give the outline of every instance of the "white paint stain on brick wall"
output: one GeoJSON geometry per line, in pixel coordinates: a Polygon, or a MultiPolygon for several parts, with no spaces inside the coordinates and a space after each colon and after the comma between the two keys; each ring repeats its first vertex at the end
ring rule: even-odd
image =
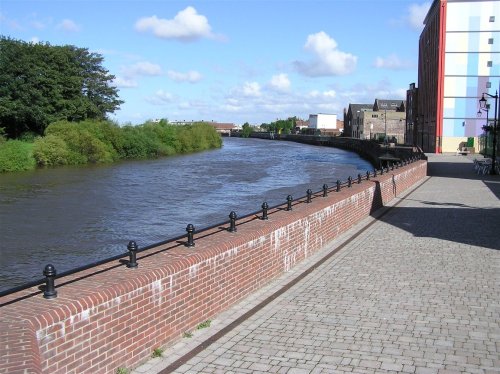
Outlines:
{"type": "Polygon", "coordinates": [[[162,300],[161,299],[162,288],[162,284],[161,280],[157,280],[151,283],[152,297],[155,304],[156,305],[160,305],[162,300]]]}

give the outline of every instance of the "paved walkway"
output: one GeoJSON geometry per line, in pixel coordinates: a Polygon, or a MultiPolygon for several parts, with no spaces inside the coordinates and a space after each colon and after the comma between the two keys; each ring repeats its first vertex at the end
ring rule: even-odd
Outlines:
{"type": "Polygon", "coordinates": [[[429,178],[410,193],[404,192],[379,217],[365,220],[325,249],[230,310],[213,320],[210,327],[195,331],[192,338],[183,338],[181,342],[165,351],[162,358],[156,358],[135,369],[134,374],[171,373],[283,373],[290,374],[313,373],[500,373],[500,176],[478,176],[473,172],[472,157],[459,156],[429,155],[429,178]],[[341,250],[325,260],[325,256],[340,246],[341,250]]]}

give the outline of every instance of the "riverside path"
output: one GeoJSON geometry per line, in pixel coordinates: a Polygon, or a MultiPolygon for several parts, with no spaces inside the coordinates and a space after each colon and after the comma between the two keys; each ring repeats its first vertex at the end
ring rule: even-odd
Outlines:
{"type": "Polygon", "coordinates": [[[133,374],[174,373],[283,373],[290,374],[313,373],[500,373],[500,176],[477,176],[473,170],[472,157],[440,155],[429,155],[428,176],[421,184],[409,191],[404,191],[377,215],[365,220],[321,251],[226,312],[214,317],[209,327],[197,330],[163,352],[163,357],[152,359],[133,370],[133,374]]]}

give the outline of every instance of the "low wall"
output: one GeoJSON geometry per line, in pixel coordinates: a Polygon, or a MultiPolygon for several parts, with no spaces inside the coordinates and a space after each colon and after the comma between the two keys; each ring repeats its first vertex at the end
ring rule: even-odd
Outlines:
{"type": "Polygon", "coordinates": [[[169,344],[181,338],[184,332],[191,331],[201,322],[210,319],[317,251],[339,235],[405,190],[413,186],[426,176],[427,161],[417,161],[372,179],[323,197],[318,193],[309,204],[302,201],[294,201],[292,212],[279,207],[269,211],[269,220],[250,217],[237,221],[237,232],[231,233],[224,227],[198,233],[194,236],[195,246],[190,248],[179,242],[170,243],[138,254],[138,268],[132,269],[119,262],[104,265],[70,276],[56,279],[58,296],[54,299],[44,299],[37,287],[0,298],[0,373],[116,373],[117,367],[133,367],[149,358],[155,348],[169,344]]]}

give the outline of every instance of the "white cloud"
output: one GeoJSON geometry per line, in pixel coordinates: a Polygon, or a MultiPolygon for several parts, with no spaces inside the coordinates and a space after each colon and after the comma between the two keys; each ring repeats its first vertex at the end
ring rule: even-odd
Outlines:
{"type": "Polygon", "coordinates": [[[159,18],[155,15],[150,17],[145,17],[141,18],[136,22],[135,27],[136,30],[142,32],[151,32],[157,37],[165,39],[176,39],[182,41],[191,41],[203,38],[213,38],[216,36],[211,32],[211,27],[206,17],[197,13],[196,9],[190,6],[187,7],[187,8],[181,11],[172,19],[165,19],[159,18]]]}
{"type": "Polygon", "coordinates": [[[431,5],[431,2],[425,2],[421,4],[413,4],[409,6],[407,19],[408,23],[411,27],[415,29],[420,30],[424,28],[423,22],[426,16],[431,5]]]}
{"type": "Polygon", "coordinates": [[[376,58],[373,64],[376,68],[380,68],[394,70],[400,70],[412,68],[415,66],[409,61],[404,61],[400,59],[397,55],[391,54],[385,58],[379,57],[376,58]]]}
{"type": "Polygon", "coordinates": [[[296,61],[294,64],[298,72],[304,75],[312,77],[346,75],[354,71],[357,61],[357,57],[348,53],[340,51],[337,47],[336,41],[323,31],[308,36],[304,49],[314,55],[312,61],[308,62],[296,61]]]}
{"type": "Polygon", "coordinates": [[[258,82],[245,82],[243,86],[239,89],[236,90],[241,93],[243,96],[248,97],[260,97],[261,95],[261,88],[258,82]]]}
{"type": "Polygon", "coordinates": [[[291,86],[291,83],[287,75],[283,73],[276,75],[274,75],[271,79],[271,80],[269,84],[271,88],[271,89],[282,92],[285,92],[289,90],[291,86]]]}
{"type": "Polygon", "coordinates": [[[154,95],[154,96],[146,98],[146,102],[147,101],[152,104],[157,105],[163,105],[168,104],[173,102],[175,98],[173,94],[170,93],[160,89],[154,95]]]}
{"type": "Polygon", "coordinates": [[[120,77],[117,76],[113,81],[113,83],[116,87],[121,88],[133,88],[138,86],[137,82],[133,79],[129,79],[120,77]]]}
{"type": "Polygon", "coordinates": [[[80,31],[80,27],[73,21],[69,19],[64,19],[63,21],[59,23],[56,27],[56,29],[61,30],[68,32],[76,32],[80,31]]]}
{"type": "Polygon", "coordinates": [[[31,43],[36,44],[40,43],[40,39],[37,37],[35,36],[31,38],[30,41],[31,43]]]}
{"type": "Polygon", "coordinates": [[[173,71],[174,70],[170,70],[166,73],[169,77],[169,78],[177,82],[185,82],[194,83],[198,82],[203,78],[201,74],[199,72],[195,71],[189,71],[185,73],[173,71]]]}
{"type": "Polygon", "coordinates": [[[140,76],[158,76],[162,74],[162,70],[160,65],[155,64],[145,61],[141,61],[123,69],[124,75],[129,77],[140,76]]]}
{"type": "Polygon", "coordinates": [[[0,25],[5,25],[9,28],[13,30],[22,30],[22,28],[20,24],[19,24],[17,20],[7,18],[4,14],[0,12],[0,25]]]}

